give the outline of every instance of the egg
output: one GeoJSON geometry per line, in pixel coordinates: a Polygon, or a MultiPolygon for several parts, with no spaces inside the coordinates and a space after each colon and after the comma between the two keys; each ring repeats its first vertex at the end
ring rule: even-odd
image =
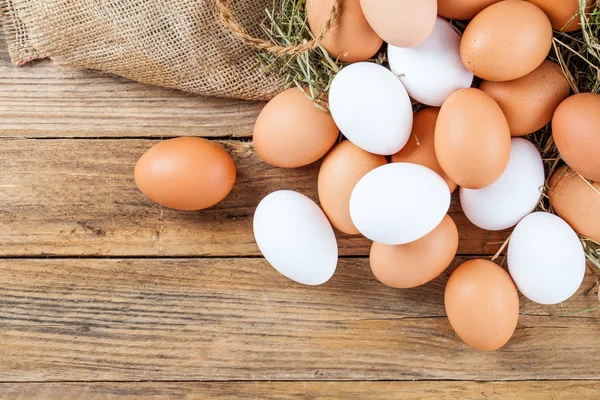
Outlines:
{"type": "Polygon", "coordinates": [[[334,145],[339,135],[339,131],[330,114],[317,108],[301,89],[295,87],[286,90],[276,96],[263,108],[256,121],[253,133],[253,140],[256,153],[265,161],[271,165],[284,168],[293,168],[308,165],[322,158],[334,145]]]}
{"type": "Polygon", "coordinates": [[[599,132],[600,126],[600,94],[580,93],[570,97],[561,103],[553,115],[552,126],[553,138],[561,156],[570,167],[586,178],[593,181],[600,181],[600,136],[599,132]]]}
{"type": "Polygon", "coordinates": [[[488,351],[496,350],[506,344],[512,336],[516,328],[519,314],[519,298],[517,290],[508,273],[493,262],[481,259],[474,259],[461,264],[451,275],[446,286],[444,299],[446,312],[451,326],[464,342],[477,350],[488,351]]]}
{"type": "Polygon", "coordinates": [[[445,180],[451,193],[456,189],[457,185],[443,171],[439,163],[435,152],[434,139],[435,128],[440,109],[438,108],[427,108],[418,112],[414,115],[412,133],[406,145],[397,153],[391,157],[391,162],[407,162],[422,165],[433,170],[445,180]]]}
{"type": "Polygon", "coordinates": [[[501,0],[438,0],[438,15],[448,19],[465,20],[471,19],[481,11],[490,5],[501,0]]]}
{"type": "MultiPolygon", "coordinates": [[[[571,32],[580,29],[580,16],[578,15],[579,9],[579,0],[528,0],[529,2],[534,4],[543,10],[550,19],[553,29],[559,31],[571,32]]],[[[588,0],[586,10],[591,11],[595,1],[593,0],[588,0]]]]}
{"type": "MultiPolygon", "coordinates": [[[[359,0],[344,0],[335,24],[327,34],[321,44],[333,57],[348,63],[368,60],[376,54],[382,45],[383,41],[372,29],[365,18],[361,8],[359,0]]],[[[315,37],[319,37],[330,16],[335,0],[308,0],[306,4],[307,16],[310,29],[315,37]]]]}
{"type": "Polygon", "coordinates": [[[451,95],[443,105],[440,111],[436,125],[434,142],[436,154],[440,165],[449,178],[460,186],[472,189],[477,189],[485,187],[496,181],[504,171],[508,163],[510,155],[511,137],[506,119],[497,103],[488,95],[480,90],[472,88],[458,90],[451,95]]]}
{"type": "Polygon", "coordinates": [[[403,244],[411,242],[421,238],[433,230],[442,220],[449,209],[450,201],[450,193],[444,180],[432,170],[420,165],[408,163],[390,163],[377,168],[366,174],[356,185],[351,195],[350,202],[350,214],[353,222],[359,232],[369,239],[379,243],[391,245],[403,244]]]}
{"type": "Polygon", "coordinates": [[[468,25],[463,35],[460,46],[460,52],[462,60],[466,67],[477,76],[489,81],[504,81],[516,79],[526,75],[533,71],[546,59],[552,45],[552,28],[548,18],[541,9],[530,3],[520,0],[505,0],[494,4],[481,11],[468,25]]]}
{"type": "Polygon", "coordinates": [[[548,124],[551,120],[554,112],[561,102],[569,96],[570,86],[559,65],[546,59],[538,68],[523,77],[514,80],[501,82],[483,81],[479,88],[492,97],[500,106],[506,117],[512,136],[522,136],[536,132],[548,124]]]}
{"type": "Polygon", "coordinates": [[[424,284],[436,278],[451,264],[457,251],[458,245],[458,229],[450,216],[446,215],[440,224],[433,230],[423,237],[413,242],[401,245],[391,246],[373,242],[370,253],[370,263],[371,269],[376,278],[385,285],[396,288],[413,288],[424,284]]]}
{"type": "Polygon", "coordinates": [[[346,139],[338,144],[333,149],[325,158],[319,171],[318,180],[318,195],[321,206],[333,226],[342,232],[348,234],[360,234],[351,219],[349,205],[351,193],[358,182],[362,177],[372,170],[387,163],[385,156],[371,154],[361,149],[346,139]]]}
{"type": "Polygon", "coordinates": [[[483,229],[493,231],[506,229],[515,225],[524,217],[535,209],[541,196],[545,180],[543,161],[539,152],[532,143],[522,138],[514,138],[511,145],[510,158],[508,165],[500,178],[490,185],[481,189],[460,188],[460,200],[462,208],[467,218],[475,225],[483,229]]]}
{"type": "Polygon", "coordinates": [[[330,279],[334,273],[337,265],[338,251],[336,239],[332,228],[323,211],[309,198],[297,192],[286,190],[282,190],[271,193],[261,200],[254,214],[253,227],[256,242],[261,252],[268,262],[280,273],[290,279],[302,284],[311,285],[321,285],[330,279]]]}
{"type": "Polygon", "coordinates": [[[529,215],[521,220],[512,233],[507,252],[507,260],[509,271],[516,285],[523,295],[536,303],[545,304],[554,304],[562,302],[571,297],[581,285],[585,274],[586,262],[584,251],[577,235],[569,225],[556,215],[544,212],[537,212],[529,215]]]}
{"type": "Polygon", "coordinates": [[[451,24],[441,18],[437,18],[433,32],[423,43],[415,47],[407,48],[396,47],[388,44],[388,57],[390,68],[400,79],[404,85],[410,97],[424,104],[439,107],[451,93],[461,88],[467,88],[471,86],[473,79],[473,74],[465,68],[460,57],[459,47],[460,43],[460,36],[451,24]]]}
{"type": "Polygon", "coordinates": [[[235,165],[229,154],[219,145],[206,139],[190,137],[182,137],[159,142],[147,151],[138,161],[135,167],[134,176],[135,182],[140,191],[151,200],[165,207],[180,210],[199,210],[213,206],[225,198],[232,189],[236,178],[236,170],[235,165]]]}
{"type": "Polygon", "coordinates": [[[431,34],[435,24],[437,13],[437,0],[360,0],[361,7],[367,20],[376,33],[386,42],[398,47],[411,47],[419,45],[431,34]]]}
{"type": "Polygon", "coordinates": [[[600,182],[588,182],[583,179],[568,167],[564,166],[556,171],[552,176],[549,182],[548,192],[549,200],[556,214],[566,221],[575,231],[581,235],[600,243],[600,182]]]}
{"type": "Polygon", "coordinates": [[[400,81],[391,71],[380,65],[374,63],[362,62],[349,65],[342,69],[333,79],[329,93],[329,102],[331,113],[335,122],[345,136],[357,146],[368,152],[381,155],[390,155],[399,151],[407,143],[412,127],[412,108],[410,99],[404,87],[400,81]]]}

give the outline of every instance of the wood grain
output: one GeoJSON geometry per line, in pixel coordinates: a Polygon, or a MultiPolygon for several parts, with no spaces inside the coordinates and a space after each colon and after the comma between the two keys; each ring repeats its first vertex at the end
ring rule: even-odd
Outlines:
{"type": "MultiPolygon", "coordinates": [[[[199,212],[182,212],[165,209],[149,201],[136,189],[133,179],[133,168],[138,158],[157,141],[151,140],[39,140],[16,139],[3,141],[0,156],[0,255],[9,256],[51,255],[56,256],[173,256],[238,256],[259,255],[252,232],[252,220],[254,209],[265,195],[280,188],[296,190],[316,200],[318,163],[306,168],[287,170],[270,167],[256,156],[250,143],[231,141],[221,142],[233,156],[238,168],[238,178],[233,191],[227,199],[213,208],[199,212]]],[[[469,223],[462,213],[455,195],[450,212],[460,229],[460,254],[494,254],[509,232],[485,232],[469,223]]],[[[339,234],[340,255],[368,255],[371,243],[362,237],[339,234]]]]}
{"type": "MultiPolygon", "coordinates": [[[[331,281],[321,287],[308,287],[296,284],[280,276],[262,259],[172,259],[150,260],[137,259],[33,260],[0,260],[0,381],[227,380],[467,380],[600,379],[599,313],[582,318],[553,318],[545,316],[561,309],[534,305],[523,300],[522,313],[516,333],[507,346],[496,352],[488,353],[473,351],[457,338],[444,316],[443,295],[445,276],[422,288],[402,291],[384,287],[371,276],[366,259],[343,259],[331,281]]],[[[580,309],[594,303],[594,296],[585,297],[580,291],[562,310],[580,309]]]]}
{"type": "Polygon", "coordinates": [[[162,382],[98,383],[32,383],[0,384],[0,398],[7,400],[41,399],[48,400],[91,400],[111,398],[126,400],[184,400],[208,400],[212,399],[225,400],[250,399],[275,400],[306,400],[310,399],[345,400],[367,399],[372,400],[420,400],[424,399],[501,400],[536,400],[550,398],[554,400],[597,400],[600,381],[481,382],[428,381],[430,382],[239,382],[181,383],[162,382]]]}

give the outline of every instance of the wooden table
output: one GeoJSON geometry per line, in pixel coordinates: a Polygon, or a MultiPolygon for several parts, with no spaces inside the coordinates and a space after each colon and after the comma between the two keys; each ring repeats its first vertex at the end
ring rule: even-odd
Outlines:
{"type": "MultiPolygon", "coordinates": [[[[519,325],[512,340],[500,351],[485,353],[472,350],[459,340],[444,317],[443,292],[448,273],[422,288],[396,291],[377,282],[370,272],[367,256],[370,244],[366,239],[339,235],[341,260],[333,280],[320,287],[304,287],[283,278],[260,257],[251,230],[254,209],[263,196],[277,189],[294,189],[316,199],[317,165],[291,171],[269,167],[254,154],[250,140],[253,122],[263,104],[230,100],[204,98],[139,84],[98,73],[72,70],[44,61],[18,68],[10,65],[5,52],[1,54],[0,70],[0,399],[99,399],[109,397],[133,399],[337,398],[348,399],[494,398],[505,399],[600,399],[600,316],[598,312],[559,318],[553,316],[597,306],[598,298],[589,274],[579,292],[563,305],[541,307],[522,298],[519,325]],[[187,135],[204,136],[220,141],[234,157],[240,174],[234,190],[224,202],[204,212],[181,212],[165,209],[145,199],[134,186],[133,168],[138,157],[163,138],[187,135]]],[[[485,233],[467,222],[455,197],[450,208],[462,236],[455,265],[471,257],[487,257],[497,251],[509,232],[485,233]]]]}

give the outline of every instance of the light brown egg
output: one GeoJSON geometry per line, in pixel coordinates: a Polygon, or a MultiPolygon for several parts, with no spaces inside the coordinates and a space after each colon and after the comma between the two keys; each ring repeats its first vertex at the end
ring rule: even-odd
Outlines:
{"type": "Polygon", "coordinates": [[[520,0],[504,0],[489,6],[477,15],[468,25],[461,40],[460,49],[461,58],[466,67],[477,76],[490,81],[504,81],[516,79],[526,75],[534,70],[546,59],[552,44],[552,28],[549,19],[542,10],[533,4],[520,0]]]}
{"type": "MultiPolygon", "coordinates": [[[[580,16],[575,17],[579,10],[579,0],[528,0],[529,2],[534,4],[543,10],[550,19],[553,29],[558,31],[562,30],[566,32],[570,32],[575,30],[580,29],[580,16]]],[[[587,3],[587,10],[590,12],[595,2],[596,1],[590,0],[587,3]]]]}
{"type": "Polygon", "coordinates": [[[600,94],[581,93],[569,97],[561,103],[555,112],[552,121],[552,128],[554,140],[561,156],[570,167],[586,178],[596,182],[600,181],[600,94]]]}
{"type": "Polygon", "coordinates": [[[233,161],[227,152],[219,145],[206,139],[189,137],[183,137],[163,141],[150,148],[138,161],[135,167],[134,176],[136,184],[140,191],[151,200],[165,207],[181,210],[199,210],[213,206],[225,198],[233,187],[236,177],[236,169],[233,161]]]}
{"type": "Polygon", "coordinates": [[[411,243],[393,246],[373,242],[370,253],[370,265],[373,273],[377,279],[386,285],[396,288],[413,288],[424,284],[436,278],[450,265],[456,254],[458,247],[458,229],[450,216],[446,215],[440,224],[435,229],[425,236],[411,243]]]}
{"type": "Polygon", "coordinates": [[[501,82],[485,81],[480,85],[480,89],[492,97],[500,106],[506,117],[512,136],[523,136],[535,132],[550,123],[554,112],[561,102],[569,96],[570,86],[559,65],[546,59],[537,69],[525,76],[514,80],[501,82]]]}
{"type": "Polygon", "coordinates": [[[578,233],[595,241],[600,243],[600,182],[587,182],[572,170],[565,166],[556,171],[552,176],[549,182],[548,195],[552,206],[557,215],[563,219],[578,233]]]}
{"type": "Polygon", "coordinates": [[[438,15],[448,19],[466,20],[471,19],[481,11],[490,5],[501,0],[438,0],[438,15]]]}
{"type": "Polygon", "coordinates": [[[454,92],[445,102],[440,111],[436,125],[434,142],[436,155],[440,165],[449,178],[460,186],[471,189],[477,189],[485,187],[496,181],[504,171],[509,161],[511,144],[511,137],[507,121],[499,106],[489,95],[478,89],[466,88],[454,92]]]}
{"type": "Polygon", "coordinates": [[[360,234],[350,217],[349,203],[351,194],[358,181],[370,171],[387,163],[385,156],[371,154],[359,148],[348,140],[344,140],[333,148],[331,152],[326,156],[321,166],[318,177],[318,194],[321,206],[333,226],[342,232],[348,234],[360,234]]]}
{"type": "Polygon", "coordinates": [[[397,47],[413,47],[423,43],[431,33],[435,25],[437,17],[437,0],[360,0],[361,7],[367,20],[375,32],[387,43],[397,47]]]}
{"type": "Polygon", "coordinates": [[[450,323],[457,334],[468,345],[478,350],[487,351],[496,350],[508,342],[516,329],[519,313],[519,298],[517,290],[509,274],[502,268],[490,261],[479,259],[464,262],[453,272],[448,281],[445,291],[445,308],[450,323]]]}
{"type": "Polygon", "coordinates": [[[407,143],[400,151],[392,156],[392,162],[407,162],[422,165],[431,169],[440,175],[446,182],[452,194],[458,185],[445,174],[440,165],[435,152],[434,136],[436,124],[440,109],[438,108],[427,108],[418,112],[414,116],[413,121],[412,134],[407,143]]]}
{"type": "MultiPolygon", "coordinates": [[[[368,60],[376,54],[382,45],[383,41],[372,29],[365,18],[361,8],[359,0],[345,0],[341,5],[340,13],[334,26],[327,34],[321,44],[332,56],[344,62],[355,62],[368,60]]],[[[315,37],[319,36],[328,20],[335,0],[307,0],[307,16],[310,29],[315,37]]]]}
{"type": "Polygon", "coordinates": [[[295,87],[286,90],[275,97],[266,105],[259,115],[254,127],[253,138],[256,153],[266,162],[276,167],[289,168],[301,167],[312,163],[323,157],[335,143],[339,135],[339,131],[331,115],[317,108],[300,89],[295,87]]]}

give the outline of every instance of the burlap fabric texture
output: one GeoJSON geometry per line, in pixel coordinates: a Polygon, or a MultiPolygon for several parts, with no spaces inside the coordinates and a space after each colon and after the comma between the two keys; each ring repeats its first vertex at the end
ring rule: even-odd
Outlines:
{"type": "MultiPolygon", "coordinates": [[[[19,65],[37,58],[49,57],[59,63],[116,74],[141,82],[205,95],[256,100],[268,100],[281,90],[282,81],[266,71],[259,61],[255,50],[235,37],[220,21],[214,0],[0,0],[3,26],[12,61],[19,65]]],[[[260,22],[265,18],[265,9],[273,5],[273,0],[231,0],[230,7],[232,14],[252,35],[261,36],[260,22]]]]}

